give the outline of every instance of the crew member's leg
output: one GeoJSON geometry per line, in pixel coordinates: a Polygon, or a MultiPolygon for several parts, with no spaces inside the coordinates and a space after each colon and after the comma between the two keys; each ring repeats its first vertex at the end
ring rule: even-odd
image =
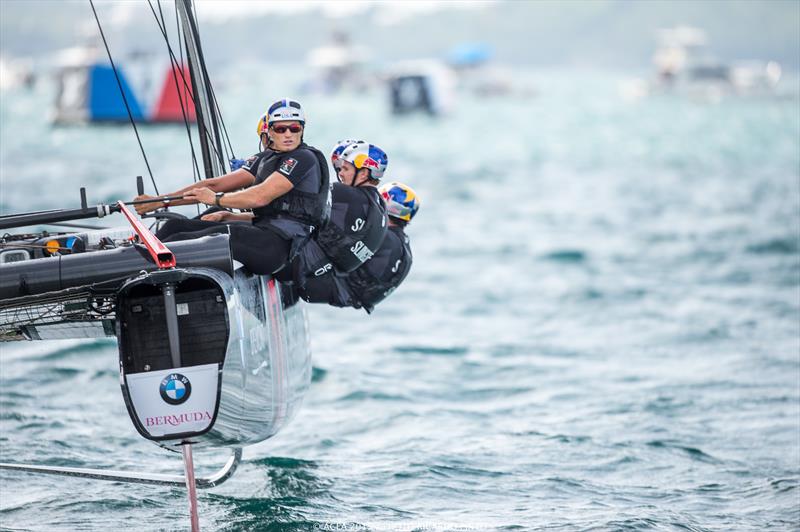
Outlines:
{"type": "Polygon", "coordinates": [[[243,264],[252,272],[258,274],[272,274],[283,268],[288,259],[291,241],[284,239],[274,232],[247,224],[230,224],[232,256],[243,264]]]}
{"type": "Polygon", "coordinates": [[[208,214],[224,210],[226,210],[219,207],[213,206],[214,207],[210,207],[196,216],[191,219],[193,220],[201,220],[202,217],[208,214]]]}
{"type": "Polygon", "coordinates": [[[213,234],[224,233],[230,233],[230,244],[232,257],[243,264],[251,272],[257,274],[272,274],[284,267],[288,259],[291,242],[283,238],[273,231],[256,227],[248,223],[237,222],[229,224],[194,220],[169,220],[158,233],[158,237],[165,242],[198,238],[213,234]],[[162,232],[168,235],[162,238],[162,232]]]}
{"type": "MultiPolygon", "coordinates": [[[[186,233],[205,230],[211,228],[217,228],[221,230],[220,232],[227,232],[226,228],[226,224],[218,222],[205,221],[193,219],[170,219],[157,231],[156,236],[163,241],[172,240],[182,240],[172,237],[178,233],[186,233]]],[[[192,235],[187,238],[197,238],[192,235]]]]}
{"type": "Polygon", "coordinates": [[[337,275],[332,266],[329,259],[315,241],[311,241],[304,246],[292,264],[295,283],[300,297],[310,303],[325,303],[338,307],[346,307],[353,306],[353,298],[344,277],[337,275]]]}

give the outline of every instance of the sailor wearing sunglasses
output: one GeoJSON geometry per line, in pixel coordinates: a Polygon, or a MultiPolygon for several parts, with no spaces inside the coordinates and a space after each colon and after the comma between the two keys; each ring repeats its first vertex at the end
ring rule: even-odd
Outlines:
{"type": "MultiPolygon", "coordinates": [[[[208,212],[198,220],[171,219],[156,234],[165,242],[199,237],[215,233],[230,233],[232,257],[246,266],[251,272],[259,274],[275,274],[279,280],[290,280],[290,274],[286,266],[316,229],[324,225],[329,214],[329,174],[325,157],[319,150],[302,142],[306,122],[304,111],[298,102],[285,98],[274,103],[259,121],[258,132],[263,151],[249,158],[241,168],[227,174],[185,187],[168,195],[184,195],[182,200],[172,201],[173,205],[201,203],[219,208],[214,212],[208,212]],[[233,213],[226,209],[252,209],[252,213],[233,213]]],[[[165,205],[162,201],[137,205],[140,215],[165,205]]],[[[150,196],[141,196],[136,199],[146,199],[150,196]]]]}

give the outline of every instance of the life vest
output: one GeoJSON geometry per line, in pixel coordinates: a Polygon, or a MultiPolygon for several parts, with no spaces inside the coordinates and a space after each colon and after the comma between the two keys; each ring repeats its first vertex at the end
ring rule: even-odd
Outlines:
{"type": "Polygon", "coordinates": [[[355,308],[363,307],[370,314],[375,306],[395,290],[402,282],[410,271],[413,259],[409,243],[409,239],[400,226],[390,226],[388,230],[396,235],[397,240],[387,234],[382,245],[370,261],[350,274],[347,281],[356,299],[355,308]],[[392,251],[397,242],[400,242],[401,258],[395,259],[395,265],[389,264],[393,255],[392,251]]]}
{"type": "Polygon", "coordinates": [[[289,152],[278,152],[270,149],[266,150],[270,154],[262,158],[255,173],[256,177],[265,179],[277,170],[279,161],[285,156],[291,157],[302,150],[311,151],[317,159],[321,174],[319,189],[312,192],[299,190],[295,187],[285,194],[275,199],[267,205],[253,209],[255,226],[264,219],[274,218],[280,215],[288,216],[311,226],[317,229],[326,224],[330,213],[329,192],[329,174],[326,157],[317,149],[304,143],[297,148],[289,152]]]}
{"type": "Polygon", "coordinates": [[[347,275],[340,272],[334,268],[331,261],[315,240],[309,240],[301,249],[293,263],[293,279],[299,296],[306,301],[312,303],[324,303],[338,307],[355,307],[355,301],[347,281],[347,275]]]}
{"type": "MultiPolygon", "coordinates": [[[[331,262],[340,272],[350,273],[371,258],[381,245],[388,225],[385,205],[377,189],[370,186],[353,188],[363,195],[364,201],[367,211],[365,215],[360,215],[354,224],[346,230],[332,220],[317,233],[316,240],[331,262]]],[[[348,187],[337,182],[332,189],[332,199],[335,205],[337,187],[348,187]]]]}

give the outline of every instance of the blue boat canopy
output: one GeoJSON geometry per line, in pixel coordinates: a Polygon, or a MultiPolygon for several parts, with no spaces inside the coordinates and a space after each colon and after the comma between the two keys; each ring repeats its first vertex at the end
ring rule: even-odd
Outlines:
{"type": "Polygon", "coordinates": [[[475,66],[491,59],[493,52],[492,48],[488,44],[480,42],[475,42],[471,43],[461,43],[450,50],[447,55],[449,63],[454,66],[475,66]]]}

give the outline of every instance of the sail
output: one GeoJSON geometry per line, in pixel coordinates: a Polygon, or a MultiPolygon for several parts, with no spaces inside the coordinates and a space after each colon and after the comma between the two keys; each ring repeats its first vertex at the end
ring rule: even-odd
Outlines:
{"type": "MultiPolygon", "coordinates": [[[[90,119],[94,121],[128,121],[128,113],[118,87],[117,80],[113,70],[110,66],[102,65],[94,65],[90,68],[89,109],[90,119]]],[[[144,115],[140,105],[129,85],[123,72],[118,71],[119,81],[128,103],[133,120],[142,120],[144,115]]]]}
{"type": "Polygon", "coordinates": [[[196,117],[194,107],[191,103],[193,96],[190,83],[190,74],[187,66],[173,66],[166,71],[159,95],[151,115],[151,121],[156,122],[182,122],[185,116],[189,122],[196,122],[196,117]],[[185,85],[182,80],[186,80],[185,85]]]}

